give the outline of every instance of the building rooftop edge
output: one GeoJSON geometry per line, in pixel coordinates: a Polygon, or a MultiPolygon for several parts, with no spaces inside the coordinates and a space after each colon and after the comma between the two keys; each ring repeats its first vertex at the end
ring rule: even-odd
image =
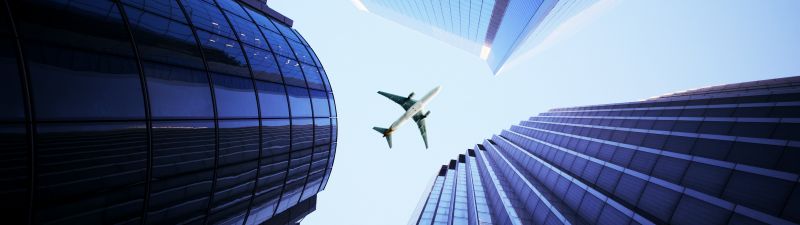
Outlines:
{"type": "Polygon", "coordinates": [[[265,13],[266,15],[291,27],[293,26],[293,20],[269,7],[267,3],[268,0],[238,0],[261,12],[265,13]]]}

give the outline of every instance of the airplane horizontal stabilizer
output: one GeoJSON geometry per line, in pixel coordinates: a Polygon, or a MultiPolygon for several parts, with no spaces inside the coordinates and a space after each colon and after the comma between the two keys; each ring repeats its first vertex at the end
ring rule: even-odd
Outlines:
{"type": "Polygon", "coordinates": [[[373,129],[380,133],[385,137],[390,148],[392,148],[391,134],[387,134],[388,129],[379,127],[373,127],[373,129]]]}

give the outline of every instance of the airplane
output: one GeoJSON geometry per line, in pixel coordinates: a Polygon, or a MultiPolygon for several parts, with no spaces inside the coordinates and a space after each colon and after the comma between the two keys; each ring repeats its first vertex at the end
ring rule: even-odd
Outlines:
{"type": "Polygon", "coordinates": [[[386,139],[390,148],[392,148],[392,143],[391,134],[395,131],[404,123],[411,118],[416,122],[422,136],[426,149],[428,148],[428,142],[426,133],[425,120],[431,112],[429,110],[423,114],[424,109],[428,102],[440,92],[442,86],[438,86],[432,90],[421,99],[419,101],[412,99],[414,92],[410,93],[407,97],[404,97],[380,91],[378,93],[390,99],[400,105],[406,112],[387,128],[373,127],[373,129],[382,134],[386,139]]]}

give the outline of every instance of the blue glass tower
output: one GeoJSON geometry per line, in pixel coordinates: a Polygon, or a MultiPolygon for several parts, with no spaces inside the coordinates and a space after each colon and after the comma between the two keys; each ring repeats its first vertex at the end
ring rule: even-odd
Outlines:
{"type": "Polygon", "coordinates": [[[522,44],[529,40],[531,46],[535,46],[540,43],[561,24],[597,2],[597,0],[537,0],[533,1],[519,0],[457,0],[441,1],[419,0],[354,0],[356,7],[376,14],[441,40],[478,56],[487,62],[491,70],[496,73],[501,69],[503,65],[522,44]]]}
{"type": "Polygon", "coordinates": [[[315,208],[316,194],[325,187],[330,173],[336,146],[336,111],[330,84],[319,60],[304,38],[291,27],[293,21],[266,7],[265,1],[247,0],[39,0],[11,1],[1,0],[0,5],[0,175],[0,210],[4,224],[293,224],[315,208]]]}
{"type": "Polygon", "coordinates": [[[636,102],[553,109],[530,118],[484,141],[441,168],[417,212],[412,218],[413,224],[795,224],[800,223],[800,92],[800,77],[784,78],[716,86],[669,94],[636,102]]]}

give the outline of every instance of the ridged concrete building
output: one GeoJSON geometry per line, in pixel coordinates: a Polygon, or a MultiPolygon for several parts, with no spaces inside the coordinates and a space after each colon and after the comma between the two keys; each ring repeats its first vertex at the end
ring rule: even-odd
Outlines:
{"type": "Polygon", "coordinates": [[[441,168],[418,210],[411,219],[412,224],[732,224],[800,224],[800,77],[783,78],[716,86],[669,94],[637,102],[554,109],[519,123],[484,141],[441,168]]]}
{"type": "Polygon", "coordinates": [[[330,84],[319,60],[310,46],[291,26],[293,21],[267,7],[265,1],[249,0],[0,0],[0,150],[0,214],[5,224],[294,224],[315,209],[317,192],[325,188],[332,166],[336,143],[336,111],[330,84]]]}

